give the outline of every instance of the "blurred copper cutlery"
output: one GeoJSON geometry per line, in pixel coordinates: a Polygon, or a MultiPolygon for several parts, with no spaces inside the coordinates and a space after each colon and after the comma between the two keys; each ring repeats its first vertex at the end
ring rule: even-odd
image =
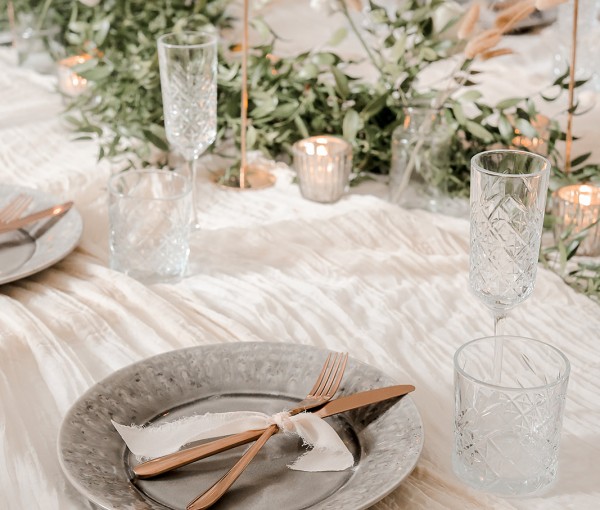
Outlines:
{"type": "MultiPolygon", "coordinates": [[[[415,387],[411,385],[399,385],[361,392],[333,400],[313,413],[323,418],[387,400],[400,397],[414,391],[415,387]]],[[[229,488],[264,444],[266,439],[260,444],[266,431],[271,429],[265,429],[265,431],[254,431],[253,439],[259,439],[242,457],[230,471],[208,490],[188,505],[186,510],[203,510],[213,505],[229,488]]]]}
{"type": "MultiPolygon", "coordinates": [[[[43,219],[47,219],[61,216],[69,210],[73,206],[73,202],[67,202],[28,215],[23,217],[6,221],[0,223],[0,234],[10,231],[19,229],[27,225],[43,219]]],[[[14,211],[15,207],[13,206],[10,210],[10,217],[15,218],[14,211]]],[[[23,208],[20,205],[19,213],[26,209],[29,204],[23,208]]],[[[3,209],[0,214],[4,213],[3,209]]],[[[0,215],[0,222],[2,217],[0,215]]]]}
{"type": "Polygon", "coordinates": [[[28,208],[32,201],[33,197],[23,194],[19,194],[7,204],[4,208],[0,210],[0,224],[4,224],[16,219],[28,208]]]}
{"type": "MultiPolygon", "coordinates": [[[[220,499],[239,477],[271,436],[277,433],[279,429],[278,425],[274,424],[263,430],[258,439],[243,455],[229,471],[209,489],[187,505],[186,510],[200,510],[211,506],[220,499]]],[[[330,400],[337,391],[341,382],[346,366],[348,355],[336,354],[337,362],[329,365],[330,353],[317,381],[305,399],[300,402],[295,408],[287,412],[292,416],[304,411],[318,407],[330,400]]]]}

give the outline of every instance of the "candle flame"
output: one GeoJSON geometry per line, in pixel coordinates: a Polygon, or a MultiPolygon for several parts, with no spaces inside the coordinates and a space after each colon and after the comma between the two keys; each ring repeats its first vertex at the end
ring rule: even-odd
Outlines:
{"type": "Polygon", "coordinates": [[[589,206],[591,203],[592,199],[591,192],[592,194],[592,189],[590,186],[586,185],[582,185],[580,188],[579,203],[584,206],[589,206]]]}
{"type": "Polygon", "coordinates": [[[316,153],[317,151],[317,155],[322,156],[326,156],[328,155],[328,151],[326,147],[323,145],[318,145],[317,148],[316,153]]]}

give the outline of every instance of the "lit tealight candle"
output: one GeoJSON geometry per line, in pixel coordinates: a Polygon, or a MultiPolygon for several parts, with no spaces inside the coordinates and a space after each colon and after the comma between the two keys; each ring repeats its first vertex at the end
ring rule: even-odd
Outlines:
{"type": "Polygon", "coordinates": [[[577,251],[578,255],[596,256],[600,254],[600,188],[586,184],[576,184],[561,188],[556,192],[554,211],[556,217],[555,232],[555,238],[559,238],[564,232],[568,232],[569,238],[588,228],[586,235],[577,251]]]}
{"type": "Polygon", "coordinates": [[[87,80],[73,71],[72,68],[76,65],[81,64],[93,57],[87,54],[82,54],[66,58],[58,62],[58,87],[61,92],[67,96],[74,97],[79,95],[86,90],[88,82],[87,80]]]}
{"type": "Polygon", "coordinates": [[[293,147],[294,165],[298,176],[301,193],[307,199],[319,202],[330,203],[339,200],[347,188],[352,165],[352,148],[350,144],[341,138],[327,135],[315,136],[296,142],[293,147]]]}
{"type": "Polygon", "coordinates": [[[539,136],[534,136],[530,138],[521,133],[519,129],[515,127],[515,136],[512,141],[512,145],[518,148],[523,148],[529,151],[543,155],[547,155],[547,145],[545,139],[548,135],[548,128],[550,123],[550,119],[544,115],[538,114],[531,122],[531,126],[536,130],[539,136]]]}

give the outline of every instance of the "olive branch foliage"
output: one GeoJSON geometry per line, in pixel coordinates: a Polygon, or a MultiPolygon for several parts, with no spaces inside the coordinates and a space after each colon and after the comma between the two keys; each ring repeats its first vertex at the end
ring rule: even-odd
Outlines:
{"type": "MultiPolygon", "coordinates": [[[[364,61],[372,67],[372,76],[366,78],[353,71],[359,62],[345,58],[330,50],[317,49],[286,57],[277,55],[278,35],[258,17],[252,21],[263,42],[251,48],[249,59],[249,97],[247,146],[273,158],[289,155],[293,142],[314,134],[341,135],[353,145],[355,183],[368,174],[386,174],[390,166],[392,131],[404,121],[406,106],[417,101],[442,99],[437,112],[452,133],[448,170],[436,179],[449,194],[466,197],[469,193],[470,157],[492,147],[513,147],[516,134],[531,138],[543,135],[537,132],[535,120],[539,113],[535,101],[556,101],[568,87],[568,71],[537,96],[508,98],[490,106],[474,87],[478,80],[477,60],[467,59],[462,55],[465,43],[450,35],[458,19],[451,20],[443,27],[436,26],[435,17],[445,0],[402,0],[393,12],[369,0],[366,21],[359,30],[345,1],[338,0],[337,5],[364,49],[364,61]],[[439,89],[420,89],[420,79],[424,70],[444,62],[459,62],[439,89]]],[[[99,140],[98,160],[107,158],[123,167],[167,163],[168,145],[164,131],[156,41],[159,35],[171,31],[195,30],[209,25],[234,34],[220,49],[218,80],[218,132],[214,150],[221,151],[225,140],[240,140],[241,66],[239,48],[227,8],[230,0],[169,0],[161,3],[142,0],[102,0],[94,8],[68,0],[50,0],[46,23],[59,24],[68,54],[89,53],[94,57],[74,69],[92,83],[87,92],[71,101],[67,118],[79,138],[99,140]]],[[[570,175],[560,171],[563,166],[556,145],[566,137],[556,120],[551,120],[544,137],[549,158],[553,162],[552,190],[570,182],[600,182],[600,165],[588,164],[589,153],[574,159],[570,175]]],[[[587,265],[565,274],[566,261],[576,254],[578,239],[560,241],[541,256],[547,263],[555,253],[565,280],[594,298],[600,299],[600,268],[587,265]]],[[[35,12],[41,6],[34,0],[13,0],[16,12],[35,12]]],[[[347,27],[334,32],[329,48],[347,36],[347,27]]]]}

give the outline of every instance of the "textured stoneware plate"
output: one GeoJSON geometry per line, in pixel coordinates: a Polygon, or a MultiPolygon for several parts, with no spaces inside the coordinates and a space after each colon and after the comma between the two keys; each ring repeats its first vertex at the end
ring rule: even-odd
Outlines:
{"type": "MultiPolygon", "coordinates": [[[[136,462],[111,424],[111,418],[123,424],[159,422],[195,413],[254,410],[274,413],[290,407],[304,396],[312,386],[328,352],[322,349],[291,344],[257,343],[234,343],[195,347],[165,353],[124,368],[92,387],[76,402],[64,418],[58,441],[59,457],[64,472],[72,484],[91,501],[105,509],[180,509],[219,479],[248,447],[243,446],[198,462],[150,480],[135,480],[131,470],[136,462]]],[[[213,507],[217,510],[231,509],[262,510],[279,508],[287,510],[357,510],[367,508],[396,488],[415,466],[423,446],[423,430],[419,413],[409,396],[390,404],[381,404],[328,418],[355,456],[354,468],[341,472],[309,473],[289,470],[286,466],[302,453],[302,446],[297,438],[281,434],[274,436],[228,493],[213,507]]],[[[409,381],[394,381],[373,367],[350,359],[339,394],[347,394],[409,381]]]]}
{"type": "MultiPolygon", "coordinates": [[[[29,276],[49,267],[67,256],[76,246],[81,236],[82,230],[82,222],[80,214],[72,207],[68,212],[61,217],[45,221],[41,221],[19,230],[0,234],[0,284],[11,282],[29,276]]],[[[0,210],[19,194],[23,194],[32,197],[33,201],[23,215],[47,208],[60,203],[59,199],[34,189],[15,186],[0,185],[0,210]]]]}

